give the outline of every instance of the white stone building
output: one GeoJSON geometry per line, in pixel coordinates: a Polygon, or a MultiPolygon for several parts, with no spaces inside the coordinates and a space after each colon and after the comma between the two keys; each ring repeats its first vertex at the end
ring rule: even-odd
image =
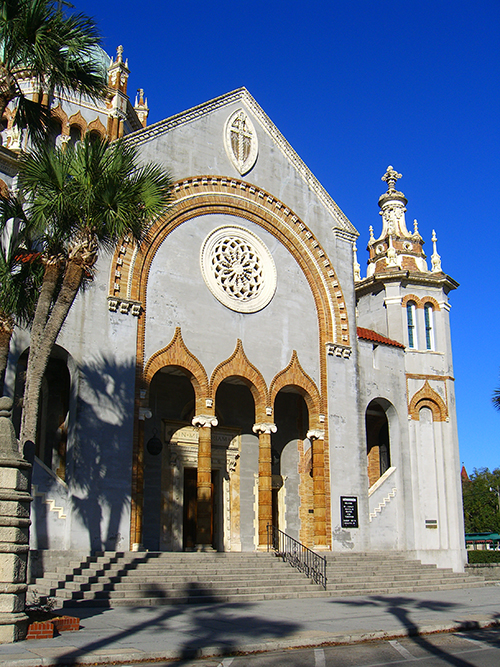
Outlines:
{"type": "MultiPolygon", "coordinates": [[[[172,212],[152,226],[148,241],[138,248],[126,237],[112,254],[100,256],[93,285],[76,299],[46,373],[34,476],[32,548],[84,552],[107,549],[179,550],[205,548],[239,552],[265,548],[269,522],[316,550],[364,552],[396,549],[425,562],[462,570],[465,558],[448,295],[458,284],[443,272],[435,241],[429,269],[417,227],[410,233],[405,224],[406,198],[396,187],[399,176],[390,166],[383,178],[388,189],[380,198],[382,230],[374,207],[367,275],[362,279],[356,253],[357,231],[244,87],[146,128],[147,106],[141,95],[133,108],[126,92],[128,70],[120,51],[110,67],[111,98],[100,108],[65,99],[52,104],[59,123],[53,139],[63,143],[88,130],[114,138],[125,134],[145,159],[168,167],[175,182],[172,212]]],[[[8,391],[19,395],[29,342],[28,333],[19,331],[13,343],[7,379],[8,391]]],[[[12,185],[12,134],[6,117],[3,155],[5,185],[12,185]]]]}

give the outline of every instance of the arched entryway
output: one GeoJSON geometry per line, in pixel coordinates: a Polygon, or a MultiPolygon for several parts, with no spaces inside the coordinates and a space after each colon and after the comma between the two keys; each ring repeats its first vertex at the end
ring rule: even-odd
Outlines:
{"type": "Polygon", "coordinates": [[[286,386],[277,393],[275,400],[274,409],[276,432],[272,434],[272,503],[273,525],[295,538],[312,543],[314,531],[313,520],[313,490],[311,444],[307,436],[309,428],[309,417],[306,402],[295,386],[286,386]],[[306,459],[311,463],[309,467],[305,463],[306,459]]]}
{"type": "Polygon", "coordinates": [[[369,484],[370,488],[391,466],[390,435],[389,423],[387,412],[391,404],[387,401],[383,399],[376,399],[371,401],[366,410],[365,416],[368,474],[369,484]]]}
{"type": "MultiPolygon", "coordinates": [[[[40,394],[40,401],[35,448],[35,454],[45,465],[49,469],[62,480],[66,480],[66,459],[69,421],[71,386],[71,378],[68,366],[68,354],[62,347],[54,346],[43,377],[40,394]]],[[[22,412],[21,408],[29,350],[25,350],[20,356],[17,363],[13,422],[18,434],[20,428],[22,412]]]]}

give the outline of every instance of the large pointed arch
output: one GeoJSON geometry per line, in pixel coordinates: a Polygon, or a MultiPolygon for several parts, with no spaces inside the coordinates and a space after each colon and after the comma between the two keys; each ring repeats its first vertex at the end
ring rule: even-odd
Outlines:
{"type": "Polygon", "coordinates": [[[152,379],[157,371],[165,367],[174,366],[186,371],[189,376],[195,392],[196,402],[196,412],[204,412],[206,409],[206,401],[209,389],[208,382],[208,377],[204,368],[197,358],[188,349],[183,340],[180,327],[176,327],[174,335],[171,342],[164,348],[154,353],[146,363],[144,371],[144,381],[147,393],[152,379]]]}
{"type": "Polygon", "coordinates": [[[286,368],[279,372],[273,379],[270,385],[269,392],[269,400],[270,406],[273,406],[278,392],[286,386],[294,386],[303,397],[307,406],[312,424],[311,428],[319,428],[319,416],[323,413],[321,396],[313,380],[304,372],[298,359],[297,353],[294,349],[289,363],[286,368]]]}
{"type": "Polygon", "coordinates": [[[214,397],[221,382],[230,377],[239,377],[248,386],[254,399],[255,405],[256,421],[265,421],[267,398],[268,394],[267,390],[267,386],[263,376],[260,372],[248,359],[243,349],[242,341],[238,339],[235,349],[231,356],[226,360],[220,363],[214,370],[211,377],[209,386],[210,396],[214,397]]]}

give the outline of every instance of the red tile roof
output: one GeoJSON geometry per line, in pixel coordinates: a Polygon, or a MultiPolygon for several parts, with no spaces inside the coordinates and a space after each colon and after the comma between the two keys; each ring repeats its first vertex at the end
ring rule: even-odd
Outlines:
{"type": "Polygon", "coordinates": [[[357,327],[357,334],[359,339],[368,340],[374,342],[392,346],[402,348],[404,349],[405,346],[399,342],[388,338],[374,331],[365,328],[357,327]]]}

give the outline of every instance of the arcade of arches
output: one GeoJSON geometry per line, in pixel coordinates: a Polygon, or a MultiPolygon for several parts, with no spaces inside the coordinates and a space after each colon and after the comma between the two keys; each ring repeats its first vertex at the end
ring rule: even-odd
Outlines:
{"type": "MultiPolygon", "coordinates": [[[[221,364],[214,372],[209,383],[202,368],[169,358],[168,349],[158,356],[158,362],[146,365],[147,399],[152,414],[150,419],[140,421],[143,458],[139,460],[138,479],[142,480],[143,497],[136,496],[137,517],[136,540],[149,550],[195,550],[244,551],[267,548],[267,525],[271,524],[297,535],[301,541],[316,548],[326,547],[326,512],[323,417],[320,413],[319,393],[311,379],[303,372],[295,354],[288,369],[277,376],[268,391],[260,372],[248,363],[238,340],[236,355],[240,363],[221,364]]],[[[181,338],[179,329],[176,333],[177,342],[181,338]]]]}

